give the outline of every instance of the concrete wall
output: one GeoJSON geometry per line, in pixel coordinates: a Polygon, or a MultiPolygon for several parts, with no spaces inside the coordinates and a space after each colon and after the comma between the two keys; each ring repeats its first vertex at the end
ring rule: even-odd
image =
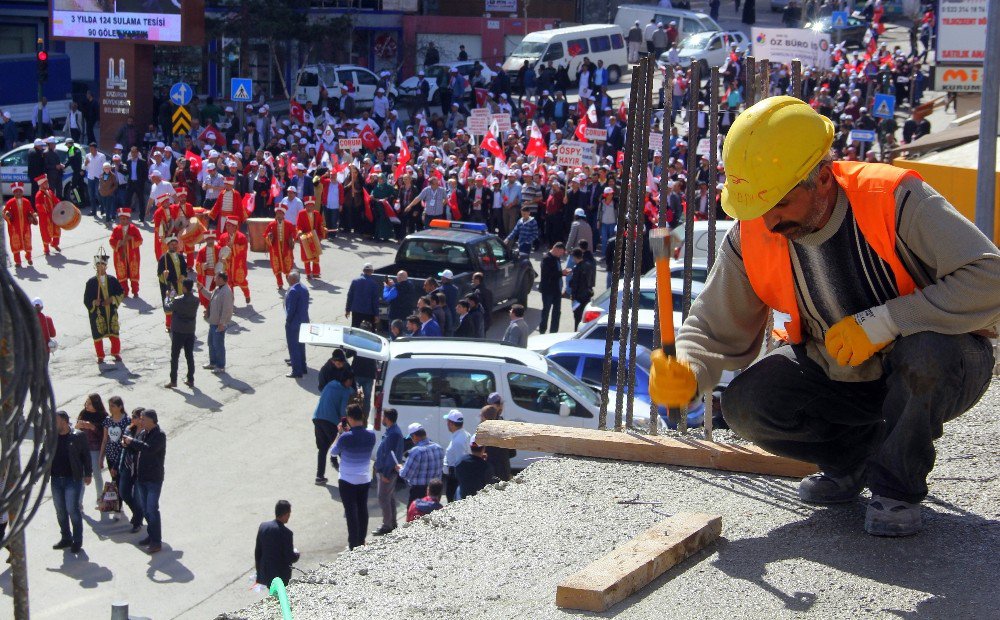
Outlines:
{"type": "MultiPolygon", "coordinates": [[[[976,192],[976,169],[939,165],[901,159],[895,159],[893,165],[917,171],[925,181],[940,193],[967,218],[974,221],[976,192]]],[[[1000,204],[994,206],[995,218],[995,223],[993,239],[996,244],[1000,238],[1000,204]]],[[[1000,171],[996,176],[997,191],[996,196],[1000,197],[1000,171]]]]}

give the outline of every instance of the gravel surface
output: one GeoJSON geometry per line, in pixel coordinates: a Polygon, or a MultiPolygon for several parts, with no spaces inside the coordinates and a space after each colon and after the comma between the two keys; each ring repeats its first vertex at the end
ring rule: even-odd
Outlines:
{"type": "MultiPolygon", "coordinates": [[[[338,618],[560,618],[589,615],[627,619],[718,618],[720,612],[750,618],[788,618],[806,615],[824,618],[866,618],[875,617],[996,618],[996,588],[1000,565],[1000,458],[995,444],[1000,426],[1000,382],[994,382],[981,404],[945,428],[924,509],[925,531],[908,539],[879,539],[863,534],[863,501],[824,509],[805,506],[796,499],[796,481],[723,472],[562,457],[541,460],[511,482],[488,488],[483,494],[444,509],[298,578],[288,588],[295,620],[338,618]],[[553,604],[557,583],[668,515],[680,511],[715,512],[723,516],[723,539],[692,557],[604,615],[563,611],[553,604]],[[622,505],[618,501],[636,498],[661,505],[622,505]]],[[[242,611],[220,615],[219,620],[280,619],[277,603],[271,598],[242,611]]]]}

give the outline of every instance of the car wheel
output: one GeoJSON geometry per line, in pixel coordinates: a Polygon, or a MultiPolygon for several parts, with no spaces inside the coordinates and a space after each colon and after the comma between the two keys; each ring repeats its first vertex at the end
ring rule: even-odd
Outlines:
{"type": "Polygon", "coordinates": [[[622,70],[617,66],[613,65],[608,68],[608,79],[611,84],[617,84],[621,78],[622,70]]]}
{"type": "Polygon", "coordinates": [[[528,302],[528,297],[533,287],[533,279],[530,274],[525,274],[522,278],[518,293],[516,299],[519,304],[526,306],[528,302]]]}

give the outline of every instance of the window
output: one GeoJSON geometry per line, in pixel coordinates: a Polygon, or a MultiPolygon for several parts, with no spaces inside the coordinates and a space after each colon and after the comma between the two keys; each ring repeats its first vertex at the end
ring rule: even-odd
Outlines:
{"type": "Polygon", "coordinates": [[[403,260],[439,263],[445,263],[456,266],[469,266],[471,262],[468,251],[464,246],[456,244],[434,240],[419,239],[410,241],[405,243],[401,252],[403,260]]]}
{"type": "Polygon", "coordinates": [[[588,43],[586,38],[581,38],[568,41],[567,46],[568,56],[575,57],[580,55],[589,53],[588,43]]]}
{"type": "Polygon", "coordinates": [[[315,87],[319,85],[319,77],[317,73],[310,71],[301,71],[298,76],[298,87],[315,87]]]}
{"type": "Polygon", "coordinates": [[[554,43],[549,45],[541,62],[554,61],[559,60],[563,58],[563,47],[561,43],[554,43]]]}
{"type": "MultiPolygon", "coordinates": [[[[650,349],[655,348],[653,333],[653,329],[649,327],[639,327],[637,331],[637,343],[650,349]]],[[[601,325],[587,332],[584,338],[589,339],[596,339],[605,340],[607,332],[607,325],[601,325]]],[[[614,339],[617,343],[620,341],[620,326],[615,328],[614,339]]]]}
{"type": "Polygon", "coordinates": [[[578,366],[579,357],[575,355],[559,355],[548,358],[552,361],[564,368],[572,374],[575,374],[578,366]]]}
{"type": "Polygon", "coordinates": [[[488,395],[496,390],[496,382],[493,373],[477,370],[451,369],[430,369],[425,368],[405,371],[393,379],[389,395],[389,403],[393,405],[408,406],[418,406],[479,409],[485,406],[488,395]]]}
{"type": "Polygon", "coordinates": [[[559,415],[560,407],[564,404],[568,406],[570,411],[570,416],[591,418],[592,414],[579,404],[566,392],[545,379],[522,373],[508,373],[508,382],[514,403],[518,406],[526,410],[554,415],[559,415]]]}
{"type": "Polygon", "coordinates": [[[418,406],[437,406],[431,385],[434,371],[429,369],[416,369],[406,371],[395,377],[392,383],[389,396],[389,402],[393,405],[418,406]]]}
{"type": "Polygon", "coordinates": [[[357,79],[357,83],[362,85],[375,86],[377,83],[377,79],[375,75],[363,70],[355,70],[354,73],[357,79]]]}
{"type": "Polygon", "coordinates": [[[699,22],[698,20],[689,18],[683,18],[681,22],[682,37],[688,35],[700,32],[707,30],[706,26],[699,22]]]}
{"type": "Polygon", "coordinates": [[[604,52],[611,49],[611,44],[609,36],[597,36],[589,38],[591,52],[594,53],[604,52]]]}
{"type": "Polygon", "coordinates": [[[723,41],[722,37],[716,36],[712,41],[709,47],[710,50],[716,50],[721,49],[723,45],[723,41]]]}
{"type": "Polygon", "coordinates": [[[26,166],[27,162],[27,154],[28,150],[24,149],[14,153],[3,159],[0,165],[5,167],[22,166],[26,166]]]}
{"type": "Polygon", "coordinates": [[[487,240],[492,254],[498,263],[503,263],[508,259],[507,250],[497,238],[492,237],[487,240]]]}
{"type": "Polygon", "coordinates": [[[346,84],[348,81],[353,82],[353,72],[350,70],[337,70],[337,79],[340,84],[346,84]]]}
{"type": "Polygon", "coordinates": [[[611,39],[612,49],[621,49],[624,47],[624,43],[622,35],[618,34],[612,34],[611,39]]]}
{"type": "MultiPolygon", "coordinates": [[[[604,358],[592,357],[587,357],[584,361],[583,371],[581,379],[586,383],[598,386],[603,386],[603,376],[604,358]]],[[[611,361],[609,380],[609,387],[616,390],[616,385],[618,369],[618,360],[613,358],[611,361]]]]}

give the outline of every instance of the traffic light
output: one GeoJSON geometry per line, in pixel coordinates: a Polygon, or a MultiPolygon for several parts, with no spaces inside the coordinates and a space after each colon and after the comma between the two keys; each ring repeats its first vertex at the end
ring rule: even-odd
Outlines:
{"type": "Polygon", "coordinates": [[[36,56],[37,60],[38,80],[41,84],[46,81],[48,76],[48,54],[46,50],[39,50],[36,56]]]}

